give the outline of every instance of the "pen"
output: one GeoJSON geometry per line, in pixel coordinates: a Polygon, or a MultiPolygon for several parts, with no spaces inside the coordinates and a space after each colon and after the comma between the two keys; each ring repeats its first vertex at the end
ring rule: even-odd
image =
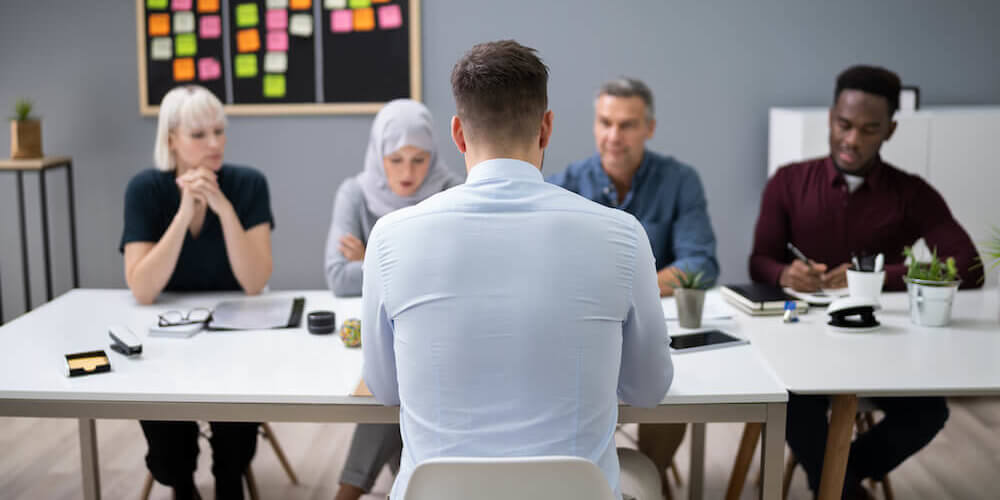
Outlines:
{"type": "Polygon", "coordinates": [[[812,266],[810,260],[796,247],[790,242],[785,245],[795,256],[797,258],[801,260],[812,270],[812,266]]]}
{"type": "Polygon", "coordinates": [[[884,265],[884,256],[881,252],[875,257],[874,272],[882,272],[884,265]]]}

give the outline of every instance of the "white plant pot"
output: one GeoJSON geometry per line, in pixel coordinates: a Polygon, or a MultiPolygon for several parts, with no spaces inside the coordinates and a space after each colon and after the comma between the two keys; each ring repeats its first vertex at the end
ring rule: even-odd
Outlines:
{"type": "Polygon", "coordinates": [[[914,279],[904,277],[907,287],[911,320],[914,324],[922,326],[944,326],[950,323],[952,307],[960,281],[934,281],[914,279]]]}

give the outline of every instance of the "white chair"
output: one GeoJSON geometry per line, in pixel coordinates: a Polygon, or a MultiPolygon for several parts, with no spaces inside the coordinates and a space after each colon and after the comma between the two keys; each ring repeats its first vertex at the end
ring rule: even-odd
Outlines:
{"type": "Polygon", "coordinates": [[[545,456],[539,457],[470,458],[450,457],[432,459],[419,464],[411,476],[402,500],[507,500],[511,499],[532,500],[570,499],[577,500],[613,500],[613,494],[603,473],[595,464],[582,458],[565,456],[545,456]]]}

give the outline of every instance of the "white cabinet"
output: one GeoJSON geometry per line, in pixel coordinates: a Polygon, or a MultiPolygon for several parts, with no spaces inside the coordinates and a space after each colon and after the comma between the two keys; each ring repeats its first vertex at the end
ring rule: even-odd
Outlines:
{"type": "MultiPolygon", "coordinates": [[[[914,112],[896,114],[897,129],[893,137],[883,145],[881,153],[884,160],[904,170],[920,175],[942,194],[954,215],[978,245],[989,237],[993,226],[1000,226],[1000,199],[996,196],[1000,190],[1000,107],[970,107],[929,108],[914,112]]],[[[769,118],[768,177],[783,165],[829,154],[828,108],[771,108],[769,118]]],[[[987,274],[987,284],[996,283],[998,273],[991,272],[987,274]]]]}

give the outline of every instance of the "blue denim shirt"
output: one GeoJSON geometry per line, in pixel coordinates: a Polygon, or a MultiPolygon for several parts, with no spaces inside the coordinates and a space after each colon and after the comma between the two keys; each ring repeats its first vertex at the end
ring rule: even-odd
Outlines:
{"type": "Polygon", "coordinates": [[[645,149],[640,166],[633,179],[630,190],[619,206],[616,188],[601,165],[599,154],[569,165],[565,171],[548,177],[547,181],[579,194],[602,205],[623,210],[635,216],[643,226],[650,240],[657,271],[673,265],[685,271],[704,271],[704,279],[714,282],[720,273],[716,253],[716,242],[707,210],[707,203],[699,176],[693,168],[670,158],[645,149]]]}

